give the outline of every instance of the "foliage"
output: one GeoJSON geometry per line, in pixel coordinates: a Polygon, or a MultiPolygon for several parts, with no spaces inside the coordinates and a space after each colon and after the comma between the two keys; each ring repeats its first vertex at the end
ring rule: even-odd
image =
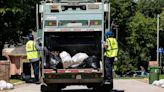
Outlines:
{"type": "Polygon", "coordinates": [[[163,44],[164,38],[164,13],[163,11],[160,15],[160,27],[159,36],[160,34],[159,39],[159,46],[163,48],[164,48],[164,42],[163,44]]]}
{"type": "Polygon", "coordinates": [[[133,18],[132,16],[132,20],[129,24],[128,32],[129,36],[130,37],[126,37],[129,48],[134,52],[131,52],[131,56],[132,55],[135,62],[138,67],[144,63],[145,62],[149,61],[150,59],[150,53],[152,49],[156,46],[156,20],[153,18],[148,18],[144,16],[144,15],[139,12],[136,12],[136,14],[133,18]]]}
{"type": "Polygon", "coordinates": [[[164,0],[138,0],[137,5],[137,10],[138,10],[147,17],[152,17],[152,18],[156,17],[156,15],[161,13],[162,9],[162,8],[164,5],[164,0]]]}
{"type": "Polygon", "coordinates": [[[129,56],[130,53],[126,51],[120,50],[119,51],[118,59],[120,60],[114,63],[116,66],[115,70],[116,74],[120,74],[118,75],[126,73],[128,71],[133,71],[137,69],[134,67],[134,63],[132,59],[130,59],[130,54],[129,56]]]}
{"type": "Polygon", "coordinates": [[[110,0],[111,4],[111,23],[113,23],[113,20],[115,25],[118,25],[119,35],[118,34],[119,40],[118,38],[119,46],[119,50],[120,48],[119,55],[119,61],[116,63],[115,64],[117,67],[118,72],[123,73],[127,71],[131,71],[136,69],[140,69],[141,64],[145,69],[147,69],[148,63],[149,60],[155,57],[156,59],[156,23],[156,15],[160,13],[161,13],[163,5],[164,5],[164,0],[135,0],[137,2],[133,2],[135,1],[133,0],[110,0]]]}
{"type": "Polygon", "coordinates": [[[35,27],[35,5],[38,0],[6,0],[1,0],[0,3],[0,32],[1,30],[0,39],[1,37],[0,46],[0,60],[2,56],[2,49],[4,48],[4,44],[16,44],[21,41],[22,36],[27,35],[29,33],[29,29],[34,29],[35,27]]]}

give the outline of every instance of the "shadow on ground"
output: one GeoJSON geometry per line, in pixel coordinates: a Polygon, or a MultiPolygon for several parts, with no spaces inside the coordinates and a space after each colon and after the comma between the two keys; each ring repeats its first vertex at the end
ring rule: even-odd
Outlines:
{"type": "MultiPolygon", "coordinates": [[[[93,90],[91,89],[77,89],[73,90],[64,90],[61,92],[93,92],[93,90]]],[[[124,92],[124,90],[119,90],[115,89],[110,92],[124,92]]]]}

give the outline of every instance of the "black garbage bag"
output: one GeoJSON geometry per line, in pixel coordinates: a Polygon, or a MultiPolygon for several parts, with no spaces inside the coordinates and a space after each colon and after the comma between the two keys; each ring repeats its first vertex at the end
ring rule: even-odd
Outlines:
{"type": "Polygon", "coordinates": [[[85,68],[95,68],[95,69],[99,68],[99,61],[97,57],[93,55],[93,56],[88,57],[88,58],[83,61],[86,65],[85,68]]]}
{"type": "Polygon", "coordinates": [[[55,69],[53,70],[59,69],[63,69],[63,66],[61,58],[58,56],[56,56],[50,55],[50,63],[49,61],[50,65],[50,68],[55,69]]]}

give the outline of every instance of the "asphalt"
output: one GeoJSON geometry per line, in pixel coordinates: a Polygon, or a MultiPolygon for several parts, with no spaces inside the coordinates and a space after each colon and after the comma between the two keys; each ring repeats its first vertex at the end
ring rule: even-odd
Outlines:
{"type": "MultiPolygon", "coordinates": [[[[151,85],[152,84],[149,84],[146,82],[140,80],[132,79],[117,79],[115,80],[114,81],[114,88],[112,92],[164,92],[164,88],[159,87],[151,85]]],[[[19,83],[13,84],[15,85],[15,89],[4,91],[1,92],[22,92],[23,89],[23,92],[40,92],[40,85],[32,84],[28,84],[21,82],[17,82],[19,83]]],[[[67,88],[62,91],[65,92],[92,92],[89,88],[88,90],[86,86],[68,86],[67,88]]]]}
{"type": "Polygon", "coordinates": [[[155,86],[152,85],[138,80],[133,79],[127,80],[129,79],[117,79],[119,80],[115,80],[114,83],[114,90],[119,90],[117,91],[121,90],[119,91],[123,92],[121,91],[126,92],[164,92],[164,88],[159,87],[155,86]]]}

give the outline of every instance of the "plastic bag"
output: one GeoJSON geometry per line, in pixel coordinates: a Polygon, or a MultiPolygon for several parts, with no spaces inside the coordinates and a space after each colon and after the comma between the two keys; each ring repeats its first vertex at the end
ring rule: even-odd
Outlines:
{"type": "Polygon", "coordinates": [[[10,83],[5,82],[7,81],[1,80],[0,83],[0,90],[9,89],[13,89],[14,87],[14,85],[10,83]]]}
{"type": "Polygon", "coordinates": [[[60,57],[62,61],[63,62],[72,62],[72,58],[71,58],[70,54],[65,51],[64,51],[60,53],[60,57]]]}
{"type": "Polygon", "coordinates": [[[7,86],[6,83],[7,85],[6,81],[2,80],[0,82],[0,90],[2,90],[6,89],[7,86]]]}
{"type": "Polygon", "coordinates": [[[88,58],[88,55],[85,53],[78,53],[76,54],[72,57],[72,61],[75,62],[79,62],[80,63],[84,61],[84,59],[88,58]]]}
{"type": "Polygon", "coordinates": [[[86,65],[85,68],[99,68],[99,62],[96,56],[92,56],[90,57],[89,57],[86,59],[84,61],[86,65]]]}
{"type": "Polygon", "coordinates": [[[61,59],[59,56],[51,56],[50,59],[50,68],[55,69],[62,69],[63,67],[61,59]]]}

